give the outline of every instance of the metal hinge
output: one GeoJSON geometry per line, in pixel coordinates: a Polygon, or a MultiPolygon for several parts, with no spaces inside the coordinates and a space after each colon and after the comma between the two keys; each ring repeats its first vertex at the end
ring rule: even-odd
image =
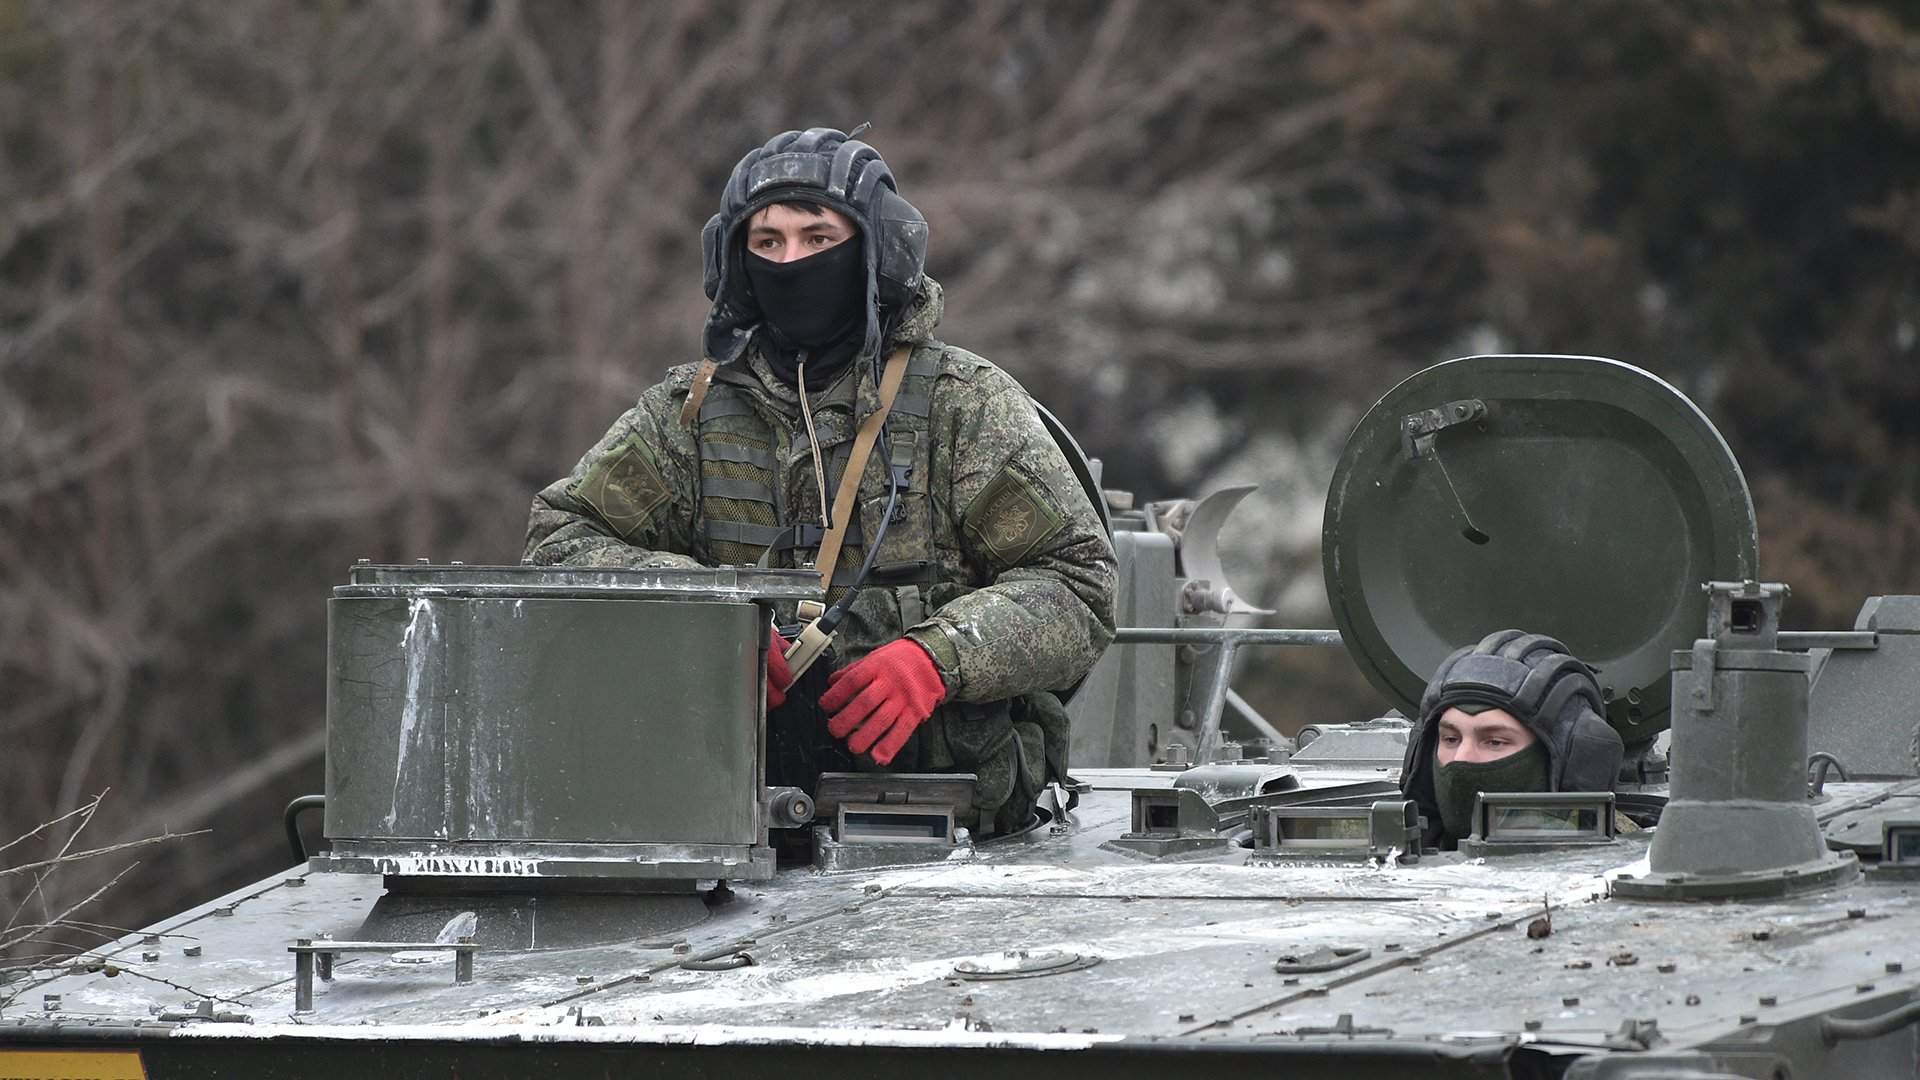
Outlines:
{"type": "Polygon", "coordinates": [[[1484,419],[1488,414],[1488,407],[1482,399],[1464,399],[1445,403],[1438,407],[1406,415],[1401,422],[1404,455],[1409,460],[1418,460],[1432,456],[1435,434],[1447,428],[1484,419]]]}

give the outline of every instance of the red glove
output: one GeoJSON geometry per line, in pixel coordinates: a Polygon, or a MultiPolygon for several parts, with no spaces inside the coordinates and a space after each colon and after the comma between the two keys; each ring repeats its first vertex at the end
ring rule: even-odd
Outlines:
{"type": "Polygon", "coordinates": [[[766,666],[767,685],[766,694],[766,706],[769,711],[781,707],[786,699],[786,691],[791,685],[793,677],[785,654],[791,643],[778,632],[774,632],[768,650],[766,666]]]}
{"type": "Polygon", "coordinates": [[[906,637],[878,648],[855,663],[831,674],[827,691],[820,697],[820,708],[829,713],[828,732],[833,738],[846,738],[849,749],[856,754],[872,750],[873,761],[888,766],[914,732],[947,695],[942,676],[924,647],[906,637]]]}

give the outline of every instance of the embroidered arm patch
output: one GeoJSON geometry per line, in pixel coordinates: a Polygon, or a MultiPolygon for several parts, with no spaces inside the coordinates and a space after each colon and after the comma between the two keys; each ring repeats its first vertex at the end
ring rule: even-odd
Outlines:
{"type": "Polygon", "coordinates": [[[973,503],[964,520],[965,526],[996,560],[1008,565],[1018,564],[1036,547],[1057,533],[1065,524],[1064,516],[1042,497],[1032,484],[1009,465],[990,481],[973,503]]]}
{"type": "Polygon", "coordinates": [[[670,499],[671,494],[652,461],[649,453],[638,437],[629,437],[592,465],[573,491],[575,495],[598,511],[601,516],[622,538],[630,539],[646,525],[654,511],[670,499]]]}

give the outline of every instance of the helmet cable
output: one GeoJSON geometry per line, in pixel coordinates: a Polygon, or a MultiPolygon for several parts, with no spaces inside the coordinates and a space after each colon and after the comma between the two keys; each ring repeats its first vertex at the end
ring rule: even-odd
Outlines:
{"type": "Polygon", "coordinates": [[[826,485],[823,460],[818,443],[805,381],[806,350],[798,352],[796,381],[804,424],[809,442],[820,506],[820,520],[823,528],[832,528],[826,485]]]}

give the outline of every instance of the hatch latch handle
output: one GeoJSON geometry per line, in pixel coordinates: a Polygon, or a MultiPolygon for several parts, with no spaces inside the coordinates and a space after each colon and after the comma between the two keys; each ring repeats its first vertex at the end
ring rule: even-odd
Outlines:
{"type": "Polygon", "coordinates": [[[1490,412],[1482,399],[1462,399],[1404,416],[1400,424],[1405,458],[1411,462],[1430,460],[1438,472],[1445,494],[1449,497],[1455,525],[1460,535],[1473,544],[1485,545],[1491,537],[1475,525],[1434,444],[1439,431],[1452,427],[1484,420],[1490,412]]]}

